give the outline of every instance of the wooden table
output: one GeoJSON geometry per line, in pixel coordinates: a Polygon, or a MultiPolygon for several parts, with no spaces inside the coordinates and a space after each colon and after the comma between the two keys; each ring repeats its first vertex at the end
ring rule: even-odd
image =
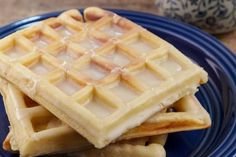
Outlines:
{"type": "MultiPolygon", "coordinates": [[[[154,4],[155,0],[0,0],[0,27],[14,21],[22,19],[26,17],[49,12],[73,8],[78,8],[90,6],[97,6],[107,8],[117,8],[124,9],[141,11],[156,14],[158,14],[158,10],[155,6],[154,4]]],[[[236,55],[236,31],[235,31],[228,33],[217,36],[220,40],[224,42],[225,46],[226,44],[236,55]]]]}

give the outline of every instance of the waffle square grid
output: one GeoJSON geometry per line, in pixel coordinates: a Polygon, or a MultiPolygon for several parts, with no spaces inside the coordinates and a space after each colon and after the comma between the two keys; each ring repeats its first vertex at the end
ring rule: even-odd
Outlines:
{"type": "MultiPolygon", "coordinates": [[[[15,141],[14,146],[12,142],[10,142],[12,151],[19,150],[21,156],[34,156],[59,152],[68,152],[74,150],[81,150],[85,148],[92,148],[89,142],[70,127],[61,121],[43,107],[31,99],[10,83],[3,79],[0,79],[0,85],[1,94],[3,95],[4,103],[10,123],[10,132],[11,140],[15,141]],[[51,147],[47,146],[51,145],[51,147]]],[[[169,108],[155,114],[141,125],[130,130],[117,139],[121,142],[127,141],[127,139],[142,138],[164,134],[172,132],[197,129],[209,127],[211,123],[210,118],[206,111],[201,106],[201,105],[194,96],[186,96],[176,102],[169,108]]],[[[104,148],[108,149],[111,145],[104,148]]],[[[101,149],[97,149],[98,153],[101,149]]],[[[10,139],[6,139],[6,142],[10,139]]]]}
{"type": "Polygon", "coordinates": [[[103,147],[118,137],[127,130],[140,124],[156,112],[161,110],[185,95],[195,92],[198,85],[207,81],[207,74],[198,66],[194,64],[180,52],[170,44],[148,31],[134,23],[113,13],[97,8],[87,8],[84,12],[84,22],[82,15],[76,10],[66,11],[56,18],[50,18],[36,25],[17,32],[1,40],[0,41],[0,75],[18,86],[23,92],[42,105],[85,137],[98,148],[103,147]]]}

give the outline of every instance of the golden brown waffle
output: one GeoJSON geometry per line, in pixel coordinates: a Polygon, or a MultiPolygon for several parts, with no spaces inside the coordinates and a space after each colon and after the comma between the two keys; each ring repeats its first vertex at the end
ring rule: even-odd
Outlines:
{"type": "Polygon", "coordinates": [[[0,88],[3,98],[5,107],[11,127],[10,126],[11,132],[6,139],[7,142],[3,143],[4,149],[9,150],[9,141],[11,144],[11,149],[14,151],[19,149],[21,156],[34,156],[52,153],[61,152],[67,152],[84,149],[92,145],[84,138],[75,131],[61,121],[52,114],[28,97],[21,92],[13,85],[2,79],[0,79],[0,88]],[[15,138],[9,138],[13,136],[15,138]]]}
{"type": "Polygon", "coordinates": [[[51,18],[36,25],[17,32],[10,35],[0,41],[0,75],[16,85],[20,90],[43,106],[86,138],[97,147],[101,148],[113,141],[127,130],[140,124],[155,113],[167,107],[172,103],[185,95],[195,92],[200,84],[207,82],[207,74],[203,69],[193,63],[174,47],[160,38],[132,22],[113,13],[97,8],[86,8],[84,12],[84,17],[87,21],[84,22],[80,13],[76,10],[66,11],[56,18],[51,18]]]}
{"type": "Polygon", "coordinates": [[[167,135],[165,134],[163,135],[154,136],[143,138],[139,138],[131,140],[124,141],[114,144],[109,145],[106,147],[102,149],[91,149],[84,151],[68,155],[71,157],[122,157],[120,156],[129,157],[165,157],[166,153],[163,147],[166,141],[167,135]]]}
{"type": "Polygon", "coordinates": [[[140,137],[148,136],[157,135],[165,133],[169,133],[181,131],[195,130],[200,129],[207,128],[211,126],[211,119],[209,115],[202,106],[196,98],[197,97],[191,96],[185,96],[185,97],[179,100],[172,105],[171,106],[167,111],[168,112],[163,112],[157,113],[150,118],[139,126],[130,130],[126,133],[122,135],[119,139],[130,139],[140,137]]]}
{"type": "MultiPolygon", "coordinates": [[[[167,136],[167,134],[163,134],[165,135],[160,135],[148,137],[139,138],[131,140],[127,140],[113,144],[109,145],[102,149],[91,148],[86,150],[82,150],[78,152],[50,155],[48,156],[55,157],[68,157],[118,157],[122,156],[127,157],[134,157],[132,156],[139,157],[165,157],[166,153],[163,147],[166,142],[167,136]]],[[[5,139],[5,145],[7,145],[6,149],[10,152],[13,148],[14,145],[10,142],[14,141],[14,137],[11,132],[7,135],[9,136],[5,139]]],[[[18,148],[15,147],[14,151],[18,151],[18,148]]]]}
{"type": "Polygon", "coordinates": [[[5,139],[6,140],[4,140],[2,145],[4,150],[9,151],[15,152],[19,151],[19,148],[17,143],[15,139],[13,134],[14,134],[12,130],[10,130],[5,139]]]}
{"type": "MultiPolygon", "coordinates": [[[[12,139],[11,144],[12,150],[20,150],[20,154],[23,156],[32,156],[60,152],[65,152],[83,149],[91,146],[82,136],[55,117],[49,112],[18,90],[15,86],[3,79],[0,79],[0,88],[9,120],[11,125],[11,129],[14,135],[14,141],[11,137],[6,140],[12,139]],[[19,148],[14,147],[18,144],[19,148]]],[[[129,131],[119,138],[120,140],[140,137],[157,135],[179,131],[199,129],[209,127],[211,122],[209,116],[196,99],[192,96],[187,96],[173,104],[169,110],[171,109],[176,112],[169,112],[165,113],[165,111],[157,113],[140,126],[129,131]]],[[[5,146],[8,151],[9,148],[6,142],[5,146]]]]}

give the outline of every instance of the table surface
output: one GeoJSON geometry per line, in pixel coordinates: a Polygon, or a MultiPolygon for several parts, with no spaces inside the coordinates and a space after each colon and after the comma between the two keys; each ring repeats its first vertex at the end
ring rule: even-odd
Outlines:
{"type": "MultiPolygon", "coordinates": [[[[115,8],[133,10],[147,12],[155,14],[158,14],[158,9],[154,6],[155,0],[98,0],[61,0],[32,0],[0,0],[0,13],[1,11],[0,18],[0,27],[14,21],[22,19],[31,16],[44,13],[55,11],[68,9],[73,8],[78,8],[92,6],[97,6],[107,8],[115,8]]],[[[216,37],[219,39],[229,48],[236,54],[236,30],[231,32],[219,35],[216,37]]]]}

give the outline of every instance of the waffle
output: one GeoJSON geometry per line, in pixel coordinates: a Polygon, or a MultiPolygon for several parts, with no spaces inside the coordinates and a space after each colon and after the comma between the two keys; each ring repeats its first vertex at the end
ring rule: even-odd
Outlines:
{"type": "Polygon", "coordinates": [[[167,135],[165,134],[163,135],[153,136],[144,138],[140,138],[126,141],[122,141],[122,143],[113,144],[106,147],[102,149],[91,149],[84,151],[68,155],[71,157],[120,157],[122,156],[127,157],[162,157],[166,156],[165,149],[164,151],[163,147],[166,141],[167,135]]]}
{"type": "Polygon", "coordinates": [[[92,146],[89,142],[70,127],[61,121],[48,111],[44,108],[25,95],[20,91],[13,85],[2,79],[0,79],[1,91],[6,111],[10,124],[10,132],[3,145],[4,149],[8,150],[11,148],[12,151],[20,150],[21,156],[36,156],[46,154],[61,152],[65,152],[76,151],[84,149],[92,146]],[[11,146],[8,146],[10,142],[11,146]]]}
{"type": "MultiPolygon", "coordinates": [[[[66,152],[85,149],[91,146],[82,136],[55,117],[43,107],[38,104],[25,95],[12,84],[3,79],[0,79],[0,88],[9,120],[11,125],[11,131],[14,135],[8,135],[15,138],[7,138],[6,142],[4,145],[6,150],[9,150],[9,141],[12,139],[11,144],[11,148],[14,150],[20,150],[21,156],[31,156],[61,152],[66,152]],[[15,148],[18,144],[21,148],[15,148]]],[[[155,114],[140,126],[129,131],[120,137],[119,140],[129,139],[133,138],[158,135],[172,132],[205,128],[210,126],[210,120],[209,116],[196,99],[192,96],[186,96],[172,105],[169,109],[155,114]],[[171,110],[175,112],[170,112],[171,110]]]]}
{"type": "MultiPolygon", "coordinates": [[[[66,157],[64,156],[71,157],[121,157],[119,156],[131,157],[135,156],[136,157],[163,157],[166,155],[165,151],[163,147],[165,143],[167,138],[167,134],[163,134],[165,135],[160,135],[148,137],[139,138],[130,140],[123,141],[118,143],[109,145],[106,147],[102,149],[91,148],[86,150],[78,151],[80,152],[69,153],[50,155],[47,156],[54,157],[66,157]]],[[[5,142],[6,150],[10,151],[15,150],[13,151],[18,151],[18,148],[12,144],[12,141],[14,141],[14,137],[12,131],[10,131],[10,132],[5,140],[5,142]]]]}
{"type": "Polygon", "coordinates": [[[169,133],[181,131],[185,131],[201,129],[210,127],[211,125],[211,119],[209,115],[202,106],[196,98],[197,97],[191,96],[185,96],[185,97],[179,100],[172,105],[171,106],[167,111],[168,112],[163,112],[157,113],[151,117],[141,125],[128,131],[128,132],[122,135],[123,136],[118,139],[129,139],[147,136],[157,135],[165,133],[169,133]]]}
{"type": "Polygon", "coordinates": [[[31,98],[43,106],[57,117],[69,125],[98,148],[102,148],[114,140],[129,129],[139,125],[155,113],[167,107],[171,104],[185,95],[196,92],[198,86],[207,81],[207,73],[201,68],[192,62],[173,46],[145,29],[128,20],[110,12],[97,8],[91,7],[84,10],[84,17],[76,10],[70,10],[63,13],[58,17],[48,19],[39,23],[34,26],[16,32],[0,40],[0,75],[17,86],[22,91],[31,98]]]}

